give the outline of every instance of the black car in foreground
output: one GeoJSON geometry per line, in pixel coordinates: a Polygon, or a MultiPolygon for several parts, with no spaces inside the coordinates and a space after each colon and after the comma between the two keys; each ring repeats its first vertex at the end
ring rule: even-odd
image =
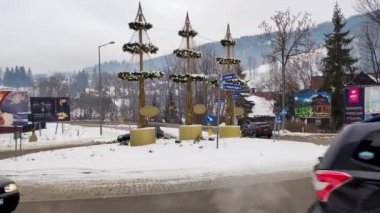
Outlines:
{"type": "Polygon", "coordinates": [[[273,130],[269,123],[265,122],[250,122],[248,123],[247,123],[241,127],[241,133],[243,137],[249,137],[247,136],[256,137],[260,137],[265,136],[263,137],[271,138],[272,136],[272,132],[273,130]]]}
{"type": "Polygon", "coordinates": [[[19,202],[20,196],[17,186],[14,182],[6,178],[0,177],[0,212],[3,213],[7,213],[11,212],[15,210],[19,202]]]}
{"type": "Polygon", "coordinates": [[[371,120],[346,126],[335,139],[326,152],[323,158],[320,158],[320,163],[314,167],[314,183],[316,195],[316,201],[309,210],[309,212],[316,213],[371,213],[380,212],[380,118],[371,120]]]}

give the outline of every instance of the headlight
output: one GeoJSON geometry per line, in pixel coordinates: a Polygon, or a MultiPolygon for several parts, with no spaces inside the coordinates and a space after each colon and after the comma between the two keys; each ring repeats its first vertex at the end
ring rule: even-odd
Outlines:
{"type": "Polygon", "coordinates": [[[12,183],[8,184],[8,185],[4,187],[4,190],[6,193],[16,191],[17,189],[17,185],[15,183],[12,183]]]}

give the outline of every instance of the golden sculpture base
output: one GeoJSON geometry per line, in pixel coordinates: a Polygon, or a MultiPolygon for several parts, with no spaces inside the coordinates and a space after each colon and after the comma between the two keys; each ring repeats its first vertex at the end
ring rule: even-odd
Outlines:
{"type": "Polygon", "coordinates": [[[137,129],[134,129],[130,130],[130,145],[133,146],[139,146],[153,144],[157,141],[156,140],[155,128],[141,128],[137,129]]]}
{"type": "Polygon", "coordinates": [[[37,142],[37,136],[34,134],[32,134],[29,138],[29,142],[37,142]]]}
{"type": "Polygon", "coordinates": [[[240,126],[219,126],[220,138],[236,138],[241,137],[240,128],[240,126]]]}
{"type": "Polygon", "coordinates": [[[179,127],[179,139],[182,140],[193,140],[199,136],[202,136],[202,126],[200,125],[182,125],[180,126],[179,127]]]}

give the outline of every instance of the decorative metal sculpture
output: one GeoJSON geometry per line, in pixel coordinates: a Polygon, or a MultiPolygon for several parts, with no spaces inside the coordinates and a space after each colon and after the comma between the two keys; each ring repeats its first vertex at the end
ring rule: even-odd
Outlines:
{"type": "MultiPolygon", "coordinates": [[[[216,58],[216,61],[221,65],[223,65],[228,66],[224,73],[231,73],[231,65],[236,65],[240,64],[240,60],[231,58],[233,54],[233,48],[236,44],[236,41],[233,40],[230,30],[230,27],[228,23],[227,27],[227,31],[224,39],[220,41],[221,45],[224,47],[226,58],[216,58]]],[[[229,90],[228,89],[225,93],[226,97],[226,105],[225,124],[228,125],[233,125],[234,123],[234,109],[233,96],[232,98],[233,91],[229,90]]],[[[245,84],[245,82],[239,79],[232,79],[234,80],[229,80],[224,83],[229,83],[243,85],[245,84]]],[[[216,81],[211,81],[212,84],[218,86],[218,82],[216,81]]]]}
{"type": "MultiPolygon", "coordinates": [[[[127,52],[133,55],[139,55],[140,72],[122,72],[118,73],[118,78],[122,80],[133,81],[139,81],[139,113],[145,106],[145,98],[144,81],[147,79],[153,80],[154,79],[158,79],[163,77],[163,72],[144,72],[143,66],[144,54],[154,54],[158,52],[158,47],[151,43],[148,36],[147,37],[148,42],[144,43],[143,40],[143,33],[147,34],[147,31],[151,29],[153,25],[147,22],[144,16],[142,10],[140,2],[138,11],[134,22],[129,23],[129,28],[137,32],[138,32],[138,41],[128,43],[124,44],[122,48],[124,52],[127,52]]],[[[139,118],[137,123],[139,127],[147,127],[147,120],[145,116],[140,113],[139,118]]]]}
{"type": "Polygon", "coordinates": [[[173,80],[173,82],[180,83],[186,83],[186,89],[185,112],[185,124],[190,126],[193,122],[192,121],[194,112],[193,108],[192,91],[192,81],[207,81],[208,79],[206,75],[200,74],[190,74],[191,70],[190,65],[191,67],[190,59],[194,59],[201,58],[201,53],[192,49],[190,44],[194,42],[192,40],[198,33],[192,29],[190,22],[188,13],[187,12],[184,28],[178,32],[179,36],[183,37],[186,42],[186,45],[184,49],[177,49],[173,51],[173,54],[180,58],[186,59],[186,65],[184,74],[172,75],[169,76],[169,79],[173,80]]]}

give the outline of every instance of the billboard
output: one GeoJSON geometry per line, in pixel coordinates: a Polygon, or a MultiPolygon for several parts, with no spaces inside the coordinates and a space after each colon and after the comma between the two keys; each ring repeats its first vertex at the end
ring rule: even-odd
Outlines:
{"type": "Polygon", "coordinates": [[[375,116],[379,116],[380,114],[380,86],[372,86],[370,87],[365,87],[364,112],[364,119],[369,119],[375,116]]]}
{"type": "Polygon", "coordinates": [[[29,93],[20,91],[2,90],[4,91],[0,91],[0,126],[14,126],[15,116],[20,113],[27,113],[28,111],[29,99],[28,94],[29,93]]]}
{"type": "Polygon", "coordinates": [[[364,102],[365,96],[363,87],[355,86],[351,86],[353,87],[348,87],[344,89],[343,93],[344,99],[344,117],[345,123],[350,123],[358,121],[362,121],[364,118],[364,102]]]}
{"type": "Polygon", "coordinates": [[[330,117],[331,115],[331,95],[327,92],[313,92],[305,91],[303,92],[297,92],[295,95],[294,99],[295,103],[294,104],[294,108],[295,116],[301,118],[315,118],[330,117]]]}
{"type": "Polygon", "coordinates": [[[31,97],[30,100],[31,106],[32,120],[35,122],[48,122],[69,121],[70,119],[70,111],[69,98],[67,97],[31,97]]]}

